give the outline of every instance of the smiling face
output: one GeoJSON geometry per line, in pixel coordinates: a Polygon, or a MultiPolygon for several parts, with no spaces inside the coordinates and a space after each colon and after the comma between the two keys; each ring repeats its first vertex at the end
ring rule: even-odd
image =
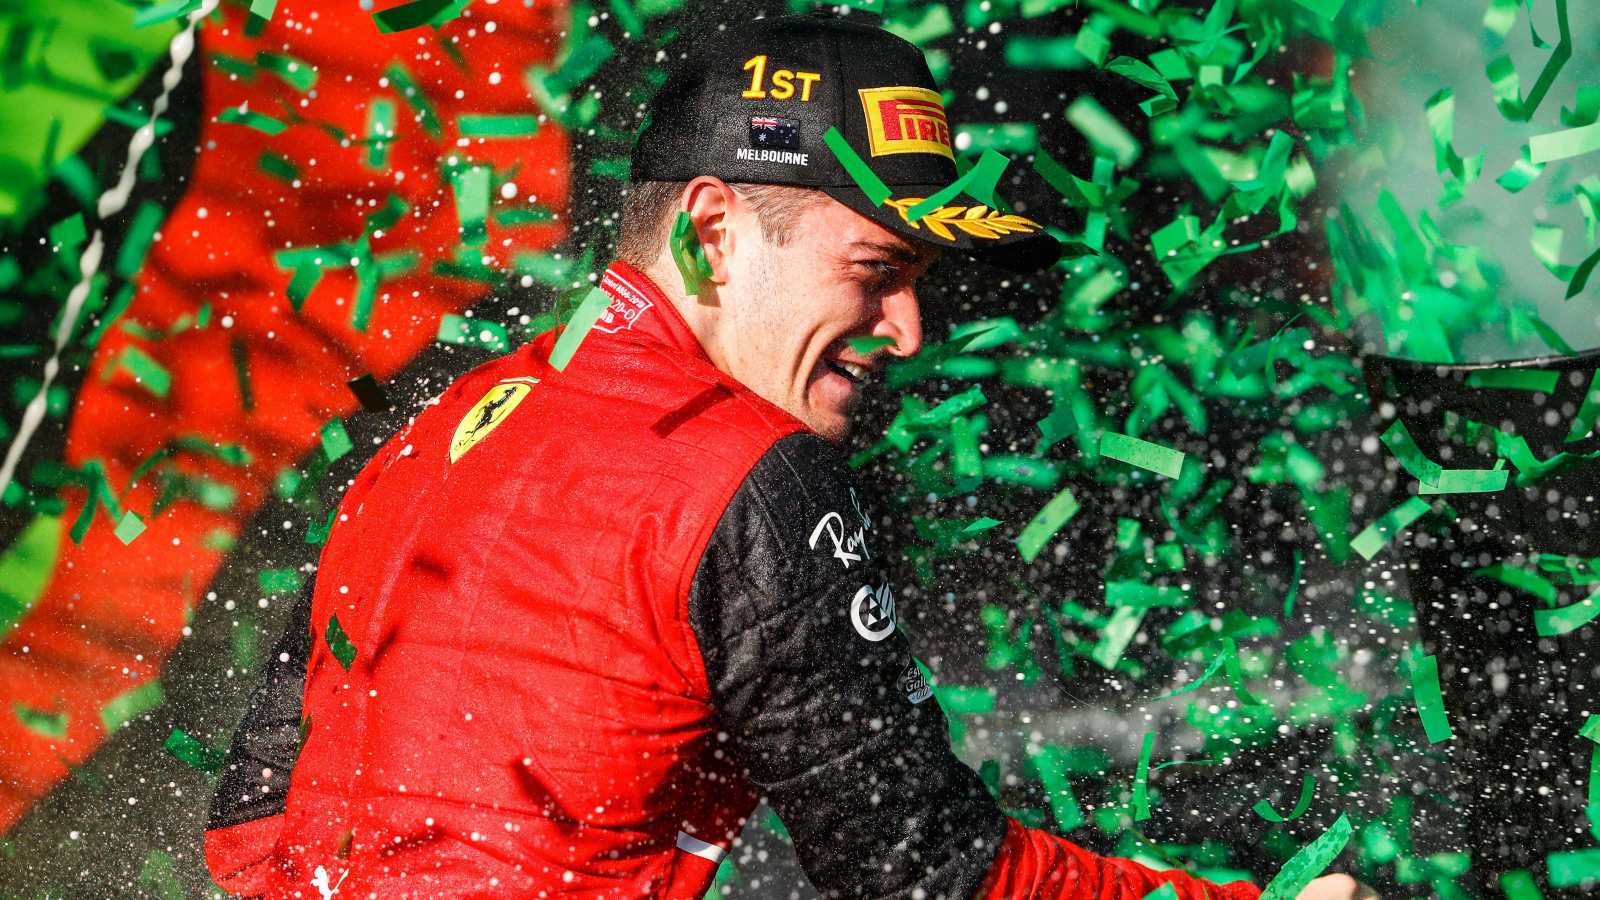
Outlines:
{"type": "Polygon", "coordinates": [[[822,194],[800,214],[786,244],[771,243],[755,221],[753,212],[735,200],[727,222],[734,239],[721,249],[722,281],[717,288],[718,317],[706,350],[717,366],[766,399],[797,417],[826,440],[844,442],[863,389],[879,378],[890,357],[912,357],[922,347],[920,311],[914,285],[941,253],[939,248],[902,237],[822,194]],[[850,346],[850,338],[887,338],[890,344],[863,352],[850,346]]]}

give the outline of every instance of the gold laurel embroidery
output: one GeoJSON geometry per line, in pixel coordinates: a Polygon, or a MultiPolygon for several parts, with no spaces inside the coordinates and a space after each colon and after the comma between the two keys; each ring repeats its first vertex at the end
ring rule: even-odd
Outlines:
{"type": "Polygon", "coordinates": [[[983,205],[969,207],[957,206],[941,206],[926,214],[915,222],[911,222],[907,211],[925,198],[909,197],[886,200],[912,228],[918,228],[925,222],[930,232],[945,240],[955,240],[955,234],[951,230],[951,225],[970,236],[993,240],[1012,233],[1030,233],[1043,227],[1039,223],[1018,214],[1006,214],[983,205]]]}

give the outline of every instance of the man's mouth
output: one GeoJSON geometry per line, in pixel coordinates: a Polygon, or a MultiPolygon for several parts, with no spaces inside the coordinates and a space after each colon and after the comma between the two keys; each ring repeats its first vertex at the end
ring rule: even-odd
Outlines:
{"type": "Polygon", "coordinates": [[[824,360],[825,364],[834,372],[846,378],[857,386],[863,386],[870,375],[870,371],[866,366],[841,360],[824,360]]]}

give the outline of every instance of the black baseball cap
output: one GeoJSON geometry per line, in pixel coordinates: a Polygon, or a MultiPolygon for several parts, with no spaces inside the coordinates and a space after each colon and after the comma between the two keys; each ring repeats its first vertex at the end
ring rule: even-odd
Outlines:
{"type": "Polygon", "coordinates": [[[955,180],[954,131],[921,50],[880,27],[820,13],[760,19],[705,36],[675,68],[649,105],[647,120],[632,149],[630,181],[686,181],[705,174],[730,182],[792,185],[819,189],[856,211],[905,236],[969,254],[991,264],[1016,271],[1034,271],[1051,265],[1060,255],[1060,244],[1036,220],[991,208],[963,194],[912,222],[908,210],[955,180]],[[823,139],[835,127],[851,149],[890,190],[890,197],[876,205],[823,139]]]}

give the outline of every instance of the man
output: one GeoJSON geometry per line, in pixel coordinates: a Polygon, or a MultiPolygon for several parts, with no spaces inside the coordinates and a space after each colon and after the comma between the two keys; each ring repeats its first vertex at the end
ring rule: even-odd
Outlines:
{"type": "MultiPolygon", "coordinates": [[[[876,28],[815,16],[762,20],[707,40],[662,89],[636,147],[617,260],[600,281],[611,302],[564,368],[551,364],[557,331],[465,374],[385,445],[346,492],[318,569],[239,729],[213,804],[207,858],[221,887],[271,897],[527,897],[552,895],[701,897],[758,798],[778,811],[810,880],[829,897],[1141,897],[1166,882],[1183,898],[1256,898],[1258,889],[1244,881],[1224,886],[1096,855],[1004,816],[975,774],[952,755],[945,718],[911,658],[865,500],[852,484],[840,447],[863,389],[890,358],[916,355],[922,342],[915,283],[946,247],[1013,267],[1049,265],[1057,247],[1036,221],[979,206],[943,206],[912,223],[908,208],[957,177],[943,107],[917,48],[876,28]],[[833,128],[892,190],[876,205],[823,143],[833,128]],[[695,241],[672,236],[683,212],[695,241]],[[851,344],[856,337],[885,339],[872,351],[851,344]]],[[[1302,896],[1351,898],[1355,882],[1333,875],[1302,896]]]]}

